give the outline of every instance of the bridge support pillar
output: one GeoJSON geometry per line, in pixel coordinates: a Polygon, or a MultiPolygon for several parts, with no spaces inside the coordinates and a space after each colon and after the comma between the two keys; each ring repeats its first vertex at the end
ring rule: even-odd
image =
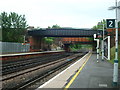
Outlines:
{"type": "Polygon", "coordinates": [[[41,47],[42,39],[41,37],[34,36],[30,36],[29,38],[30,46],[30,50],[33,51],[41,51],[41,47]]]}
{"type": "Polygon", "coordinates": [[[70,46],[69,48],[70,44],[64,44],[64,49],[66,52],[70,52],[70,46]]]}

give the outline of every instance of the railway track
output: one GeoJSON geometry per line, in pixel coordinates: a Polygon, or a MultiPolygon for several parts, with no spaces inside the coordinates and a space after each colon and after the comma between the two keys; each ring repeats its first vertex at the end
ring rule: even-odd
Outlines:
{"type": "Polygon", "coordinates": [[[50,55],[40,56],[36,58],[28,59],[23,60],[18,62],[19,61],[6,64],[3,64],[2,67],[2,75],[5,75],[16,72],[30,68],[43,64],[57,60],[63,58],[70,55],[66,54],[62,53],[64,54],[56,54],[50,55]]]}
{"type": "MultiPolygon", "coordinates": [[[[51,59],[46,62],[42,62],[42,64],[35,64],[37,63],[36,61],[34,65],[33,64],[34,68],[28,69],[29,70],[23,69],[20,73],[19,69],[17,72],[19,71],[19,73],[11,75],[8,76],[10,77],[3,77],[2,81],[3,81],[4,84],[2,85],[5,85],[9,87],[13,89],[13,88],[16,89],[20,89],[24,88],[33,83],[47,76],[63,67],[64,67],[70,63],[73,62],[74,59],[83,55],[85,54],[82,54],[78,56],[74,56],[73,53],[69,54],[71,53],[67,54],[69,53],[65,54],[59,54],[61,55],[57,54],[52,56],[51,55],[47,57],[44,58],[47,58],[43,60],[51,59]],[[9,81],[13,82],[11,81],[17,78],[15,77],[20,77],[16,79],[22,78],[21,77],[21,76],[25,78],[27,80],[24,80],[24,82],[21,82],[21,80],[19,81],[22,83],[20,83],[16,85],[12,85],[12,88],[11,85],[11,84],[6,85],[8,84],[5,83],[9,81]],[[29,78],[29,79],[25,77],[27,73],[28,76],[34,75],[33,74],[34,71],[35,76],[31,78],[29,78]],[[66,56],[68,57],[69,55],[69,58],[65,58],[66,56]],[[35,67],[35,65],[36,65],[38,66],[35,67]],[[62,56],[61,58],[59,57],[62,56]],[[65,59],[60,59],[63,58],[65,59]],[[65,60],[68,59],[70,60],[65,60]],[[36,73],[37,71],[37,75],[36,73]],[[32,75],[29,75],[30,74],[32,75]]],[[[17,62],[17,63],[19,67],[19,63],[21,62],[17,62]]],[[[31,68],[28,66],[27,66],[27,67],[31,68]]],[[[5,88],[6,87],[2,88],[5,89],[5,88]]],[[[32,61],[34,60],[33,58],[32,61]]],[[[34,63],[33,61],[32,63],[34,63]]],[[[23,65],[25,65],[24,63],[23,65]]],[[[11,73],[10,71],[9,73],[11,73]]],[[[17,71],[17,68],[16,69],[17,71]]]]}

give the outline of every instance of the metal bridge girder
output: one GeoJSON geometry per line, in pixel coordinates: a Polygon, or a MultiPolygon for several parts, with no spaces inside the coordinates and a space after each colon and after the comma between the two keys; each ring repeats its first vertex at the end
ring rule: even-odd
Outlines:
{"type": "Polygon", "coordinates": [[[33,36],[48,37],[93,37],[94,34],[96,34],[100,33],[102,35],[103,30],[102,32],[102,30],[98,30],[86,29],[64,29],[60,28],[62,29],[37,29],[29,30],[28,33],[29,36],[33,36]]]}

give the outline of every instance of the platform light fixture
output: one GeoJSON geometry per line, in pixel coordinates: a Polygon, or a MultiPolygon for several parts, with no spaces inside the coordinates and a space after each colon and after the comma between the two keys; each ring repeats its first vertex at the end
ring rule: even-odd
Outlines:
{"type": "Polygon", "coordinates": [[[100,22],[98,22],[98,25],[102,25],[103,29],[103,32],[102,35],[103,33],[102,38],[102,62],[104,59],[104,32],[105,24],[100,22]]]}
{"type": "Polygon", "coordinates": [[[120,5],[119,7],[118,4],[117,0],[115,2],[115,4],[116,6],[109,7],[108,11],[109,10],[114,10],[115,8],[116,12],[116,23],[115,22],[116,26],[116,31],[115,44],[115,55],[114,64],[113,77],[113,85],[116,86],[118,85],[118,15],[117,14],[118,14],[117,10],[120,9],[120,5]]]}

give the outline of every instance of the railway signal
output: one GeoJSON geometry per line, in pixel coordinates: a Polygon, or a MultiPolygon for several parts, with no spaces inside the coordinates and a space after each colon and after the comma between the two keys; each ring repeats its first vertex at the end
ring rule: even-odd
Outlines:
{"type": "Polygon", "coordinates": [[[98,32],[97,36],[95,33],[94,36],[94,41],[97,41],[97,48],[96,46],[97,52],[97,62],[99,62],[99,41],[100,41],[98,37],[99,37],[100,34],[98,32]]]}
{"type": "Polygon", "coordinates": [[[104,33],[105,29],[104,31],[105,27],[105,24],[104,23],[100,23],[99,21],[98,25],[102,25],[103,27],[103,32],[101,40],[102,42],[102,61],[104,61],[104,35],[105,31],[104,33]]]}

